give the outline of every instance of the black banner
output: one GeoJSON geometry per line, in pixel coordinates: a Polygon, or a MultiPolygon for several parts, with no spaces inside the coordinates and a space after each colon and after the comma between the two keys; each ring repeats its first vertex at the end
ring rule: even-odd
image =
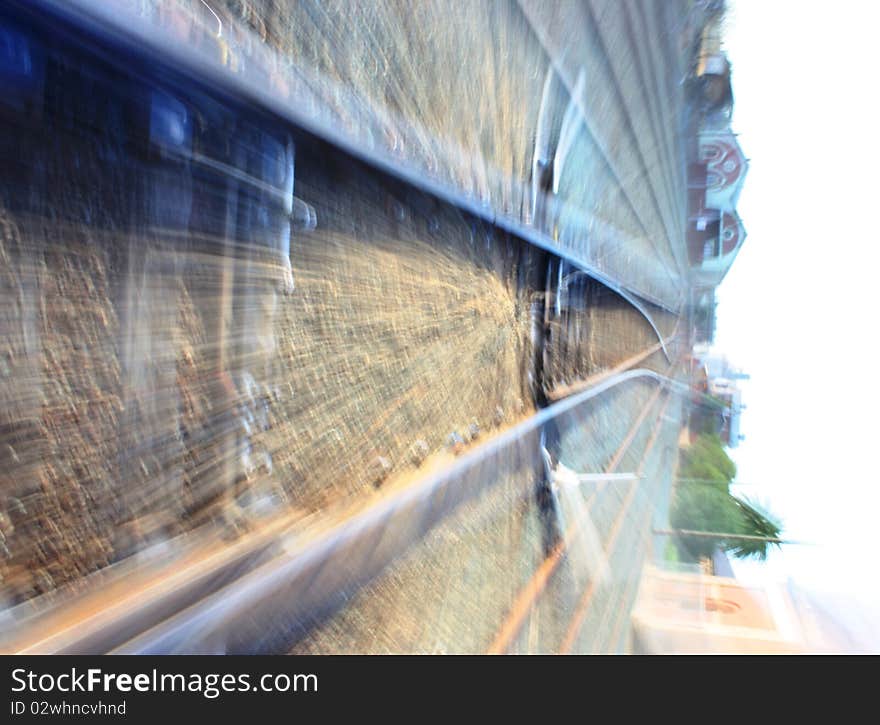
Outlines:
{"type": "Polygon", "coordinates": [[[603,673],[607,677],[624,674],[623,660],[604,658],[523,658],[374,656],[274,657],[267,656],[95,657],[78,656],[22,657],[6,656],[6,722],[75,717],[111,721],[121,718],[156,722],[156,718],[229,718],[290,721],[303,715],[323,717],[355,711],[364,716],[403,709],[403,702],[420,701],[431,711],[460,707],[467,710],[466,702],[513,703],[523,700],[547,705],[562,693],[583,692],[586,681],[603,673]]]}

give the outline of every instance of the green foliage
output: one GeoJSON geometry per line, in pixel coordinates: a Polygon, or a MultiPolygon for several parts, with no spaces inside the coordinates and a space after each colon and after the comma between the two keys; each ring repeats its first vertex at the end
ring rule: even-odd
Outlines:
{"type": "Polygon", "coordinates": [[[680,558],[680,554],[678,549],[672,541],[668,541],[664,550],[664,560],[671,563],[675,563],[679,562],[680,558]]]}
{"type": "Polygon", "coordinates": [[[712,404],[698,403],[693,408],[690,413],[689,425],[690,429],[700,434],[719,434],[722,426],[721,417],[717,406],[712,404]]]}
{"type": "MultiPolygon", "coordinates": [[[[730,483],[736,475],[736,466],[725,451],[719,437],[713,434],[703,434],[681,454],[680,477],[693,483],[681,482],[676,488],[671,515],[671,522],[674,528],[713,532],[778,538],[781,531],[781,525],[776,519],[755,503],[739,498],[730,493],[730,483]]],[[[716,548],[721,548],[739,558],[753,557],[765,559],[772,543],[765,541],[750,541],[736,538],[722,539],[707,537],[681,537],[677,543],[683,559],[693,561],[710,556],[716,548]]]]}
{"type": "MultiPolygon", "coordinates": [[[[771,514],[763,510],[750,501],[731,496],[738,506],[740,515],[740,529],[735,533],[744,533],[772,538],[779,538],[781,531],[781,523],[771,514]]],[[[768,542],[741,540],[732,541],[729,551],[738,558],[754,557],[762,560],[766,558],[768,550],[768,542]]]]}
{"type": "Polygon", "coordinates": [[[718,435],[714,434],[701,434],[691,446],[683,451],[680,469],[682,477],[687,478],[720,480],[729,483],[736,475],[736,465],[728,456],[718,435]]]}

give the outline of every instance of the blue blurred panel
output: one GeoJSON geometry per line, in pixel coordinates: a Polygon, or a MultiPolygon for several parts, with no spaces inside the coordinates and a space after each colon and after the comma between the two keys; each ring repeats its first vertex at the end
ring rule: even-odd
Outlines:
{"type": "Polygon", "coordinates": [[[163,148],[176,150],[182,152],[191,150],[192,142],[192,121],[189,113],[183,104],[169,95],[159,90],[153,90],[151,96],[150,121],[150,142],[163,148]]]}
{"type": "Polygon", "coordinates": [[[2,87],[0,94],[0,104],[13,107],[20,111],[27,105],[36,105],[40,96],[43,82],[45,63],[43,54],[37,45],[26,35],[10,25],[0,22],[0,83],[2,87]]]}

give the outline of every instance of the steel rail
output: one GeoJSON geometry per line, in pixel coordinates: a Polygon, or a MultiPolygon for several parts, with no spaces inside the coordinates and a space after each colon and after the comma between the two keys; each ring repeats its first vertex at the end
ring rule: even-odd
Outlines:
{"type": "MultiPolygon", "coordinates": [[[[155,582],[145,584],[142,576],[137,575],[136,590],[120,599],[113,599],[107,607],[76,600],[67,604],[88,611],[88,617],[70,617],[56,606],[17,621],[14,636],[0,640],[0,650],[24,653],[83,653],[107,651],[202,599],[254,566],[274,556],[278,539],[296,522],[282,518],[247,539],[235,544],[226,552],[212,553],[204,562],[200,556],[192,563],[177,565],[170,578],[163,575],[155,582]]],[[[643,353],[618,366],[581,382],[574,405],[587,401],[582,392],[589,386],[598,394],[633,377],[651,375],[651,371],[630,371],[626,377],[620,374],[645,357],[643,353]]],[[[119,588],[119,583],[111,576],[109,580],[102,574],[98,586],[119,588]]],[[[569,409],[556,405],[553,409],[559,415],[569,409]]],[[[653,345],[648,351],[656,352],[660,345],[653,345]]],[[[544,413],[544,423],[549,418],[554,413],[544,413]]]]}
{"type": "MultiPolygon", "coordinates": [[[[573,648],[581,629],[585,618],[590,608],[597,584],[596,578],[592,578],[589,584],[583,593],[573,614],[559,650],[560,653],[569,653],[573,648]]],[[[638,490],[640,481],[636,480],[630,484],[625,498],[616,516],[607,540],[603,548],[603,554],[609,558],[613,553],[626,516],[632,504],[638,490]]],[[[637,472],[639,476],[643,475],[648,458],[655,445],[660,433],[663,414],[671,401],[671,394],[665,402],[652,427],[651,435],[643,453],[641,462],[637,472]]]]}
{"type": "MultiPolygon", "coordinates": [[[[663,258],[653,238],[648,232],[648,227],[640,206],[636,204],[614,157],[604,140],[596,133],[592,118],[583,103],[581,96],[576,94],[576,82],[567,71],[559,57],[552,49],[546,36],[536,24],[527,2],[516,0],[527,23],[565,86],[568,93],[579,109],[584,123],[629,206],[632,210],[662,265],[672,277],[673,273],[663,258]]],[[[631,126],[631,121],[627,112],[627,124],[635,142],[636,151],[647,172],[647,167],[642,150],[639,145],[637,136],[631,126]]],[[[619,82],[613,72],[610,79],[619,96],[624,97],[619,82]]],[[[664,234],[667,238],[667,245],[671,248],[674,244],[664,220],[664,234]]],[[[673,252],[673,261],[676,265],[678,276],[684,271],[678,266],[678,258],[673,252]]],[[[603,53],[611,67],[611,62],[604,45],[604,40],[600,37],[603,47],[603,53]]],[[[659,214],[659,206],[655,200],[655,206],[659,214]]],[[[666,219],[660,214],[660,219],[666,219]]]]}
{"type": "Polygon", "coordinates": [[[215,652],[242,649],[237,635],[247,631],[248,623],[260,622],[262,626],[282,615],[287,622],[313,621],[342,607],[352,592],[366,585],[462,505],[496,486],[494,480],[471,480],[466,475],[487,460],[504,453],[532,437],[538,452],[543,425],[620,385],[643,378],[664,381],[664,377],[650,370],[631,370],[600,383],[593,388],[549,406],[522,423],[464,454],[451,466],[389,496],[304,541],[290,539],[275,558],[217,592],[112,650],[117,653],[215,652]]]}
{"type": "Polygon", "coordinates": [[[368,148],[331,126],[318,122],[296,107],[294,99],[286,99],[268,89],[264,79],[255,71],[244,70],[236,74],[199,48],[176,42],[142,18],[124,8],[94,0],[35,0],[25,3],[20,0],[10,0],[10,6],[18,6],[43,22],[52,19],[100,41],[106,48],[117,49],[124,47],[130,52],[160,58],[180,74],[262,108],[279,118],[336,147],[352,157],[550,253],[556,255],[620,295],[643,315],[659,338],[663,338],[646,305],[650,304],[673,313],[678,313],[680,304],[672,304],[609,275],[590,262],[574,255],[557,245],[550,236],[520,222],[465,194],[448,184],[428,177],[414,166],[368,148]]]}
{"type": "MultiPolygon", "coordinates": [[[[566,555],[580,530],[579,521],[575,520],[562,535],[559,542],[536,570],[529,582],[521,589],[502,624],[487,651],[488,654],[502,654],[506,652],[524,625],[529,613],[544,591],[550,579],[566,555]]],[[[612,473],[616,470],[657,401],[663,389],[662,384],[645,404],[613,456],[603,469],[603,473],[612,473]]],[[[585,511],[589,511],[595,499],[595,491],[585,504],[585,511]]],[[[653,373],[649,377],[662,380],[663,376],[653,373]]]]}

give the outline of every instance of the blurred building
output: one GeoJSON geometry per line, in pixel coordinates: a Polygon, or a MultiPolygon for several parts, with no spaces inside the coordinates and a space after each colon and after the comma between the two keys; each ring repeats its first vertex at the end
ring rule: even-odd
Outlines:
{"type": "Polygon", "coordinates": [[[724,405],[718,413],[720,426],[719,435],[723,443],[731,448],[736,448],[743,437],[740,431],[741,414],[745,406],[742,402],[742,394],[735,381],[724,378],[709,378],[708,393],[724,405]]]}
{"type": "Polygon", "coordinates": [[[747,585],[730,576],[715,576],[700,571],[668,571],[651,566],[645,569],[632,619],[634,647],[639,653],[801,653],[811,651],[802,620],[792,597],[785,587],[747,585]]]}
{"type": "Polygon", "coordinates": [[[726,4],[722,2],[708,2],[705,8],[705,21],[699,39],[695,62],[689,82],[690,111],[692,116],[688,157],[688,205],[687,244],[695,294],[694,303],[697,310],[709,310],[706,293],[720,283],[732,264],[746,236],[744,226],[736,211],[737,202],[748,167],[748,162],[731,128],[734,105],[732,86],[732,67],[723,48],[723,35],[726,4]]]}
{"type": "Polygon", "coordinates": [[[731,66],[725,54],[719,51],[705,54],[701,57],[698,67],[698,75],[704,116],[703,121],[704,127],[711,128],[727,128],[731,122],[733,107],[733,97],[731,81],[731,66]]]}
{"type": "Polygon", "coordinates": [[[720,283],[732,264],[746,236],[742,222],[735,210],[748,168],[748,162],[735,136],[729,129],[715,130],[704,128],[699,137],[697,158],[691,161],[688,168],[688,218],[687,239],[689,258],[694,274],[695,285],[699,288],[715,287],[720,283]]]}
{"type": "Polygon", "coordinates": [[[745,373],[742,369],[734,366],[726,355],[714,352],[711,346],[707,344],[696,344],[693,348],[693,355],[695,359],[699,361],[701,365],[705,365],[707,373],[710,377],[721,377],[733,380],[750,379],[749,374],[745,373]]]}
{"type": "Polygon", "coordinates": [[[733,107],[733,96],[731,82],[731,66],[723,48],[724,24],[726,4],[723,0],[710,0],[704,3],[704,23],[700,33],[694,77],[703,125],[707,127],[724,128],[730,125],[733,107]]]}
{"type": "Polygon", "coordinates": [[[692,335],[693,341],[698,344],[711,344],[714,340],[716,324],[716,313],[717,303],[714,287],[704,287],[693,290],[691,301],[691,313],[692,335]]]}
{"type": "MultiPolygon", "coordinates": [[[[697,392],[711,396],[714,400],[711,405],[704,399],[696,399],[695,402],[700,403],[700,421],[710,418],[712,430],[718,434],[724,444],[731,448],[737,447],[744,437],[741,432],[741,416],[746,407],[742,400],[742,393],[739,387],[739,380],[749,379],[749,375],[740,369],[733,366],[726,356],[713,353],[708,345],[695,345],[691,357],[691,384],[697,392]]],[[[690,432],[695,435],[702,430],[702,424],[690,432]]]]}

